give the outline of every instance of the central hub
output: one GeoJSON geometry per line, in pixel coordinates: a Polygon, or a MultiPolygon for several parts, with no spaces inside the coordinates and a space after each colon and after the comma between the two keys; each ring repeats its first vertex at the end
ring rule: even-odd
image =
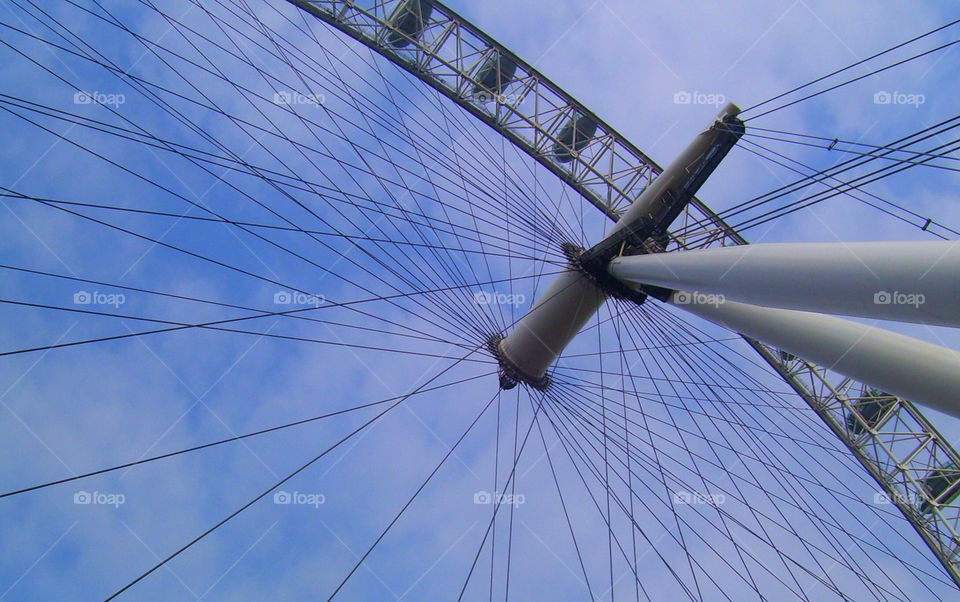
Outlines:
{"type": "Polygon", "coordinates": [[[518,325],[510,337],[492,335],[487,341],[487,347],[499,364],[500,385],[502,389],[511,389],[522,382],[538,390],[545,390],[549,383],[547,368],[606,300],[611,297],[642,304],[648,295],[625,285],[607,272],[607,266],[614,255],[600,257],[595,250],[589,251],[573,243],[562,243],[561,250],[568,260],[567,271],[559,277],[518,325]],[[554,324],[549,329],[542,326],[546,324],[554,324]]]}
{"type": "MultiPolygon", "coordinates": [[[[645,301],[648,293],[664,301],[659,289],[648,291],[647,287],[641,292],[625,284],[608,273],[607,268],[613,258],[620,255],[599,255],[593,250],[587,250],[577,245],[568,242],[562,244],[561,249],[568,261],[571,268],[579,271],[607,296],[640,304],[645,301]]],[[[648,252],[663,252],[663,247],[654,243],[639,249],[633,248],[625,255],[633,255],[648,252]]]]}
{"type": "Polygon", "coordinates": [[[736,117],[740,110],[731,103],[670,165],[648,185],[601,242],[588,250],[567,242],[561,248],[568,261],[567,269],[558,276],[507,337],[494,336],[487,341],[488,348],[498,361],[501,388],[509,389],[522,382],[540,391],[549,384],[548,369],[572,340],[595,314],[609,296],[643,304],[648,293],[663,299],[668,290],[656,289],[637,291],[611,276],[607,269],[612,258],[623,254],[656,253],[666,251],[667,230],[705,180],[744,132],[743,122],[736,117]]]}

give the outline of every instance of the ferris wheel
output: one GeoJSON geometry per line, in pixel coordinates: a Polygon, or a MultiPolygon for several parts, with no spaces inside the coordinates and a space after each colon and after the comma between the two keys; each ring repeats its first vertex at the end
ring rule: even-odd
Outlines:
{"type": "Polygon", "coordinates": [[[0,490],[5,527],[0,599],[42,598],[607,599],[949,599],[960,586],[960,455],[925,414],[928,408],[960,418],[960,356],[949,348],[868,321],[960,327],[960,256],[950,224],[877,195],[866,185],[910,169],[955,174],[960,116],[920,126],[907,136],[880,144],[766,128],[762,117],[957,45],[955,20],[745,109],[727,100],[704,106],[703,126],[664,168],[531,64],[450,8],[432,0],[184,0],[179,3],[70,1],[53,8],[28,0],[11,0],[3,19],[5,159],[3,280],[4,475],[0,490]],[[913,242],[747,243],[757,227],[794,220],[806,208],[840,197],[853,198],[866,213],[916,231],[913,242]],[[776,188],[715,212],[698,194],[711,177],[744,177],[723,170],[734,152],[748,152],[797,175],[776,188]],[[842,157],[827,167],[810,167],[778,149],[809,146],[842,157]]]}

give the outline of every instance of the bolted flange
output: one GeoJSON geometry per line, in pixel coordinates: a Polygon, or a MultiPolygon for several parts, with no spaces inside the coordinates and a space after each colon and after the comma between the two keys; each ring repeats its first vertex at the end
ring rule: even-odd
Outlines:
{"type": "Polygon", "coordinates": [[[550,382],[549,378],[546,374],[538,378],[526,374],[501,351],[500,344],[504,337],[499,334],[494,334],[487,338],[487,348],[498,362],[499,367],[498,372],[500,387],[503,390],[513,389],[521,382],[537,390],[546,390],[550,382]]]}

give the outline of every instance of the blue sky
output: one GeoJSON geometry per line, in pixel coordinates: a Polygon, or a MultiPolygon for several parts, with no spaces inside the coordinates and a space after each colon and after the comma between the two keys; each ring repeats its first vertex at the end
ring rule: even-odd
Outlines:
{"type": "MultiPolygon", "coordinates": [[[[3,492],[444,385],[412,396],[133,588],[129,599],[312,599],[329,595],[416,492],[412,503],[340,592],[344,599],[451,599],[463,588],[494,508],[482,494],[503,489],[516,449],[524,448],[510,492],[517,504],[503,505],[466,591],[466,599],[633,598],[638,590],[628,561],[635,540],[616,499],[626,503],[628,486],[612,477],[614,544],[604,522],[606,494],[577,451],[596,460],[591,433],[571,417],[598,408],[599,370],[606,385],[631,390],[639,581],[649,597],[685,596],[684,586],[712,599],[752,597],[745,572],[761,591],[836,598],[831,585],[853,597],[932,599],[952,590],[908,524],[889,507],[872,503],[876,487],[802,403],[730,334],[672,310],[649,308],[620,316],[612,303],[568,350],[557,379],[566,383],[551,401],[555,423],[542,417],[530,428],[537,397],[519,389],[498,395],[492,361],[481,349],[484,335],[505,328],[524,313],[562,263],[551,238],[597,241],[608,224],[562,183],[413,79],[282,2],[250,2],[258,18],[313,79],[302,80],[271,52],[271,38],[240,19],[248,3],[221,2],[202,8],[188,1],[159,6],[177,25],[150,8],[150,2],[78,2],[38,8],[20,0],[0,0],[4,145],[0,146],[0,182],[18,194],[67,202],[110,205],[156,213],[126,213],[78,205],[55,204],[139,236],[28,199],[2,198],[0,262],[87,282],[0,269],[4,300],[61,307],[63,310],[3,303],[0,350],[11,351],[165,327],[142,317],[177,323],[206,322],[301,307],[306,320],[272,316],[225,325],[246,334],[197,328],[0,357],[0,488],[3,492]],[[163,139],[153,147],[13,104],[13,98],[163,139]],[[77,51],[93,52],[139,80],[158,85],[148,97],[128,79],[22,32],[77,51]],[[829,578],[826,585],[774,558],[773,547],[829,578]],[[674,494],[724,497],[721,505],[676,505],[674,494]],[[115,19],[158,46],[146,44],[94,15],[115,19]],[[630,365],[629,381],[611,385],[622,356],[630,365]],[[214,214],[271,229],[210,222],[214,214]],[[859,580],[850,566],[864,565],[874,590],[859,580]],[[303,101],[289,106],[274,101],[280,91],[303,101]],[[166,143],[192,149],[189,158],[172,153],[166,143]],[[256,173],[227,169],[229,157],[256,173]],[[477,303],[478,293],[508,304],[477,303]],[[658,347],[620,355],[615,348],[658,347]],[[455,289],[400,297],[415,290],[455,289]]],[[[722,96],[746,107],[951,20],[950,3],[451,2],[450,6],[526,59],[659,162],[665,165],[717,111],[709,104],[675,104],[676,93],[722,96]]],[[[262,436],[0,500],[0,599],[103,599],[374,417],[387,404],[262,436]]],[[[758,119],[757,126],[883,144],[953,115],[957,51],[944,52],[758,119]],[[879,92],[923,95],[924,103],[875,104],[879,92]]],[[[750,241],[925,240],[930,234],[840,197],[747,232],[750,241]]],[[[960,225],[955,172],[916,169],[872,185],[869,190],[950,227],[960,225]]],[[[794,179],[792,174],[737,148],[698,195],[720,211],[794,179]]],[[[960,346],[955,331],[915,326],[890,327],[955,349],[960,346]]],[[[837,157],[818,149],[781,145],[775,148],[821,169],[837,157]]],[[[930,413],[948,440],[960,437],[955,419],[930,413]]],[[[605,399],[615,420],[623,396],[605,399]]]]}

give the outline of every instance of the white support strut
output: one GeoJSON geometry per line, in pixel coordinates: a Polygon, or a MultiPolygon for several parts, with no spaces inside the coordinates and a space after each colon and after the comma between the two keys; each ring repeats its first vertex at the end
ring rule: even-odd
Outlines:
{"type": "Polygon", "coordinates": [[[890,393],[960,418],[960,352],[879,328],[836,317],[800,311],[762,307],[731,301],[707,294],[675,291],[668,300],[671,304],[724,327],[890,393]]]}
{"type": "Polygon", "coordinates": [[[763,306],[936,325],[960,327],[960,241],[919,241],[913,242],[814,243],[759,244],[622,257],[612,260],[609,273],[627,284],[646,284],[671,289],[723,295],[727,299],[763,306]]]}

